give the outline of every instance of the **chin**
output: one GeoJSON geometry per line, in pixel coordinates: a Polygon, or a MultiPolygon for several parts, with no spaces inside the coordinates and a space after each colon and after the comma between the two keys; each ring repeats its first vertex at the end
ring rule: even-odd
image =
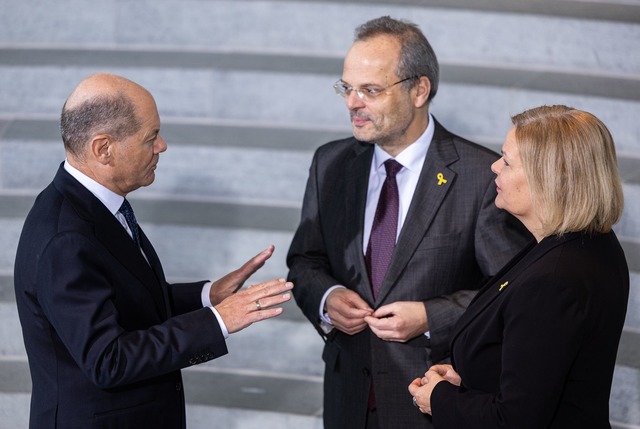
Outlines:
{"type": "Polygon", "coordinates": [[[370,143],[374,141],[375,140],[375,136],[373,136],[369,133],[365,132],[360,128],[353,127],[352,130],[354,136],[357,140],[370,143]]]}

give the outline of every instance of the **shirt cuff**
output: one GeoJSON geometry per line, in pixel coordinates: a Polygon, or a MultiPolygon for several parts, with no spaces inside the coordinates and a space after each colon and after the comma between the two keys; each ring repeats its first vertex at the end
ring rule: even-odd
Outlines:
{"type": "Polygon", "coordinates": [[[201,294],[201,298],[202,306],[205,307],[209,307],[213,304],[210,301],[210,290],[212,286],[213,282],[209,281],[204,284],[202,288],[201,294]]]}
{"type": "Polygon", "coordinates": [[[224,337],[224,339],[228,339],[230,334],[229,333],[227,328],[222,318],[218,312],[214,307],[210,306],[209,307],[215,316],[219,324],[219,325],[224,337]]]}
{"type": "Polygon", "coordinates": [[[319,313],[320,325],[323,331],[326,333],[330,332],[334,328],[330,318],[326,312],[324,311],[326,300],[328,296],[334,289],[339,288],[346,288],[341,285],[335,285],[328,289],[324,294],[321,300],[319,309],[319,313]]]}
{"type": "Polygon", "coordinates": [[[216,309],[212,305],[210,301],[210,290],[212,286],[213,282],[207,282],[202,286],[201,297],[202,306],[205,307],[210,308],[217,320],[221,330],[225,339],[228,339],[229,333],[227,328],[222,318],[216,309]]]}

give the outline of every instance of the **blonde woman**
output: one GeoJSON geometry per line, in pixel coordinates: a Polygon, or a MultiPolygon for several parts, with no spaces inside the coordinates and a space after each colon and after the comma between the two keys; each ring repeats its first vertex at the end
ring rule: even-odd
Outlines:
{"type": "Polygon", "coordinates": [[[494,428],[610,428],[608,403],[617,350],[626,312],[629,288],[629,273],[623,251],[612,229],[623,211],[623,196],[613,140],[606,126],[590,113],[563,106],[541,106],[512,117],[513,126],[505,140],[501,158],[492,165],[498,192],[495,204],[517,217],[536,238],[481,289],[456,326],[451,343],[452,365],[436,365],[408,386],[414,402],[422,413],[431,414],[435,429],[494,428]]]}

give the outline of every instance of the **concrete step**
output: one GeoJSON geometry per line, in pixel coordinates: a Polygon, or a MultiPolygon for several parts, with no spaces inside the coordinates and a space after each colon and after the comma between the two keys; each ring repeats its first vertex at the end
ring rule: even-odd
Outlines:
{"type": "MultiPolygon", "coordinates": [[[[222,50],[192,51],[178,50],[172,47],[160,49],[147,48],[59,47],[12,46],[0,48],[1,63],[8,66],[66,66],[70,64],[83,66],[175,68],[178,63],[182,68],[195,69],[245,70],[308,74],[325,73],[339,75],[342,70],[342,55],[325,54],[271,53],[238,51],[230,52],[222,50]]],[[[538,63],[533,67],[525,62],[508,62],[504,60],[458,58],[439,57],[442,82],[470,83],[602,96],[608,98],[637,99],[639,93],[637,72],[632,64],[629,71],[565,67],[554,64],[538,63]]]]}
{"type": "MultiPolygon", "coordinates": [[[[251,410],[229,407],[208,406],[188,403],[186,409],[187,428],[192,429],[209,429],[213,427],[222,427],[230,429],[269,429],[273,428],[284,429],[323,429],[321,417],[292,414],[255,410],[251,410]]],[[[0,429],[28,428],[28,416],[30,397],[29,393],[0,393],[0,429]]]]}
{"type": "MultiPolygon", "coordinates": [[[[636,23],[640,21],[640,9],[638,4],[632,1],[608,0],[579,0],[564,2],[565,1],[543,0],[533,2],[525,0],[400,0],[395,0],[393,4],[400,5],[417,6],[438,8],[501,12],[559,17],[565,17],[595,20],[606,20],[636,23]]],[[[325,0],[325,2],[358,4],[362,3],[379,4],[389,4],[389,0],[325,0]]]]}
{"type": "Polygon", "coordinates": [[[640,68],[640,58],[624,54],[633,51],[638,33],[637,25],[640,7],[632,2],[570,2],[542,1],[494,2],[493,8],[487,6],[487,2],[458,1],[457,7],[447,8],[448,2],[394,2],[346,1],[338,2],[248,1],[165,1],[141,4],[128,2],[116,2],[100,4],[64,0],[56,3],[38,2],[38,8],[33,8],[33,1],[7,5],[0,28],[0,40],[12,45],[85,46],[112,47],[116,46],[170,48],[191,51],[213,50],[247,52],[322,54],[330,53],[340,58],[349,46],[356,26],[371,18],[384,15],[410,19],[422,27],[442,59],[460,59],[491,63],[529,64],[533,69],[547,63],[574,70],[614,70],[634,73],[640,68]],[[617,9],[620,16],[626,15],[624,20],[609,20],[603,14],[617,9]],[[93,31],[93,20],[82,17],[101,16],[102,31],[93,31]],[[588,12],[589,4],[599,7],[600,12],[593,12],[593,19],[582,19],[588,12]],[[569,7],[576,11],[574,15],[560,13],[569,7]]]}
{"type": "MultiPolygon", "coordinates": [[[[266,128],[326,130],[333,134],[337,131],[349,129],[348,116],[343,101],[333,93],[331,86],[339,75],[307,75],[243,71],[230,72],[214,70],[207,71],[128,68],[111,68],[110,71],[124,75],[142,84],[155,94],[162,120],[166,122],[176,119],[224,121],[233,124],[243,123],[266,128]],[[293,97],[284,97],[284,93],[301,95],[293,97]]],[[[461,83],[443,83],[431,109],[435,116],[452,131],[479,141],[502,142],[510,126],[510,115],[540,104],[566,104],[589,111],[602,119],[613,132],[619,152],[639,155],[640,125],[635,119],[640,113],[640,103],[636,100],[626,100],[574,94],[461,83]]],[[[0,117],[4,119],[37,117],[51,120],[58,116],[63,102],[78,81],[89,74],[105,68],[73,67],[2,67],[0,72],[0,104],[0,117]],[[43,82],[60,81],[60,86],[44,91],[43,82]]]]}
{"type": "MultiPolygon", "coordinates": [[[[614,429],[640,428],[640,196],[640,57],[634,55],[640,35],[640,3],[618,0],[532,1],[522,0],[342,0],[317,2],[246,0],[225,1],[93,2],[28,0],[21,2],[0,1],[0,157],[0,427],[26,427],[30,384],[13,295],[12,266],[22,221],[36,193],[50,181],[64,155],[56,123],[62,103],[80,79],[97,70],[123,74],[151,89],[158,103],[169,150],[162,158],[156,184],[131,196],[141,224],[156,246],[171,281],[192,280],[225,274],[269,244],[276,244],[276,255],[249,283],[287,274],[284,257],[297,221],[311,154],[321,143],[350,134],[345,104],[332,93],[331,85],[341,75],[342,59],[351,42],[354,27],[368,19],[385,14],[418,22],[431,41],[441,61],[442,85],[431,111],[452,131],[497,150],[510,126],[509,115],[539,104],[569,104],[595,113],[609,126],[616,140],[627,203],[622,221],[616,226],[633,272],[629,309],[619,353],[611,399],[611,417],[614,429]],[[101,16],[101,31],[94,31],[95,16],[101,16]]],[[[211,420],[231,428],[278,427],[321,428],[321,341],[292,302],[281,317],[238,333],[229,340],[230,356],[186,370],[189,428],[210,427],[211,420]]]]}
{"type": "MultiPolygon", "coordinates": [[[[189,404],[216,408],[241,408],[251,411],[254,419],[265,412],[273,417],[266,418],[276,421],[280,420],[297,419],[309,427],[313,427],[322,409],[322,374],[323,368],[321,359],[322,341],[309,323],[280,317],[256,324],[231,336],[228,341],[229,354],[201,365],[188,368],[184,371],[185,392],[189,404]],[[256,354],[262,358],[256,360],[256,354]]],[[[31,389],[29,372],[16,310],[14,303],[0,302],[0,393],[7,394],[29,393],[31,389]]],[[[13,418],[22,418],[23,409],[13,418]]],[[[0,408],[0,416],[7,411],[0,408]]]]}

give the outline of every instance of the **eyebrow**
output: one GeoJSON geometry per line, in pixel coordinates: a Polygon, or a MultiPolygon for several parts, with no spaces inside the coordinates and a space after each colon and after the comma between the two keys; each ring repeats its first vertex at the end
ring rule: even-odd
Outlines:
{"type": "MultiPolygon", "coordinates": [[[[383,85],[376,83],[364,83],[357,87],[360,88],[371,86],[383,86],[383,85]]],[[[340,79],[341,82],[346,85],[353,88],[354,86],[351,84],[347,82],[342,79],[340,79]]]]}
{"type": "Polygon", "coordinates": [[[152,130],[147,134],[146,134],[144,139],[147,140],[151,138],[152,137],[156,137],[159,135],[160,131],[160,129],[158,128],[153,130],[152,130]]]}

